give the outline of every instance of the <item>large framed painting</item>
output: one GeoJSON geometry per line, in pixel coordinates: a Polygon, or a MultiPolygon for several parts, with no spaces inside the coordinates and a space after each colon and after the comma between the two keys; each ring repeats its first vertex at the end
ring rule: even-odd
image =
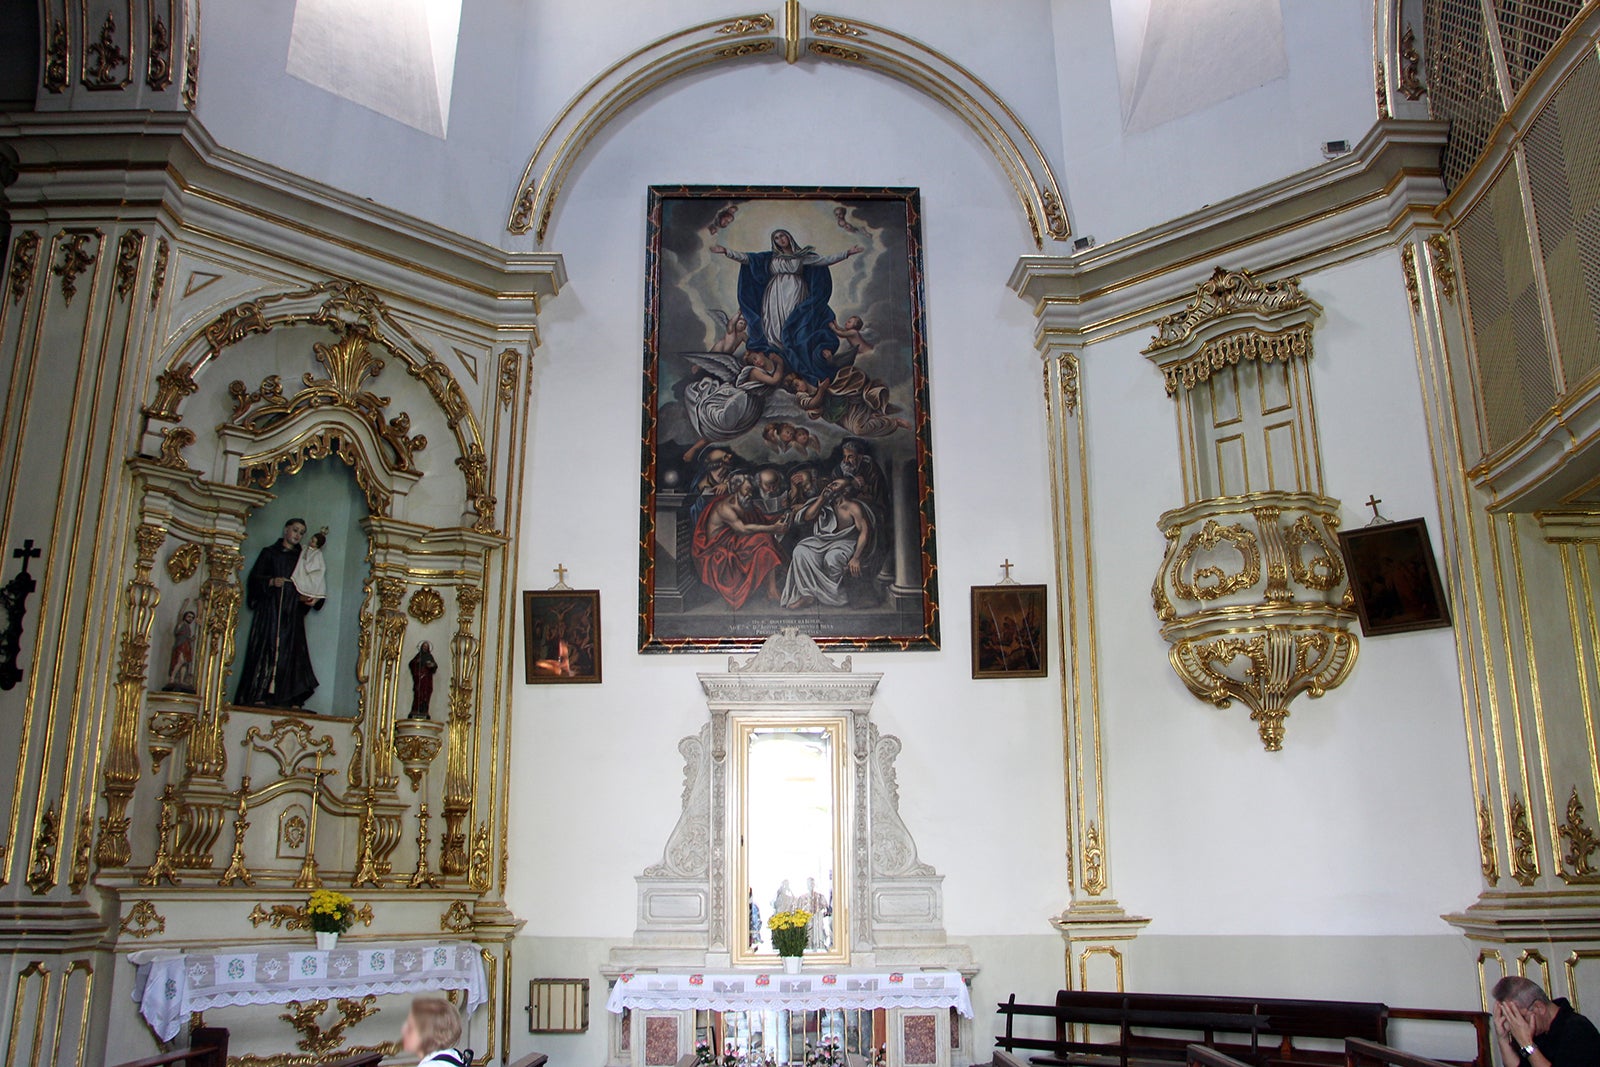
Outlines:
{"type": "Polygon", "coordinates": [[[642,651],[751,651],[780,628],[797,627],[831,649],[937,649],[939,633],[919,198],[914,188],[651,187],[649,200],[644,362],[640,638],[642,651]]]}
{"type": "Polygon", "coordinates": [[[1451,626],[1451,617],[1424,518],[1380,523],[1339,533],[1359,621],[1364,636],[1377,636],[1451,626]]]}

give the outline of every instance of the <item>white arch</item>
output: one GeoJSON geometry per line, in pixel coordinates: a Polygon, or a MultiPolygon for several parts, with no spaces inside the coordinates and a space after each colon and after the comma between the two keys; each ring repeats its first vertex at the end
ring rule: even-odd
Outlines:
{"type": "Polygon", "coordinates": [[[524,172],[507,226],[513,234],[533,233],[536,242],[543,244],[556,203],[569,173],[599,132],[637,100],[675,79],[713,64],[733,62],[811,61],[847,63],[873,70],[908,84],[950,109],[981,138],[1011,181],[1038,248],[1043,249],[1045,239],[1067,241],[1071,233],[1064,197],[1048,160],[1018,116],[981,80],[944,54],[898,32],[866,22],[820,14],[807,16],[796,0],[788,0],[780,15],[762,13],[702,23],[663,37],[621,58],[596,77],[558,114],[537,145],[524,172]]]}

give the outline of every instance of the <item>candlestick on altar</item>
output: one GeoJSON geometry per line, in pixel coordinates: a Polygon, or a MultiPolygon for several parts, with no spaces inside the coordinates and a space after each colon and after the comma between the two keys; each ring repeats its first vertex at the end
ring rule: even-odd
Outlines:
{"type": "Polygon", "coordinates": [[[293,884],[296,889],[312,889],[321,888],[323,883],[318,872],[315,854],[319,801],[322,788],[322,777],[328,772],[323,769],[323,753],[317,752],[317,766],[312,772],[310,804],[305,856],[298,877],[293,884]]]}

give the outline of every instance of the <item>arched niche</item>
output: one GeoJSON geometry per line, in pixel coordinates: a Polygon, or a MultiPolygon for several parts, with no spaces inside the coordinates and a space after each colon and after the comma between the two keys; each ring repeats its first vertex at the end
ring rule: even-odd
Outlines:
{"type": "Polygon", "coordinates": [[[562,110],[540,138],[523,173],[506,227],[514,234],[532,233],[537,244],[544,243],[565,184],[591,143],[631,105],[675,80],[718,65],[736,63],[844,64],[866,69],[906,84],[949,110],[980,138],[1010,182],[1038,249],[1071,238],[1065,193],[1042,149],[1016,113],[980,78],[942,52],[893,29],[858,19],[811,13],[792,0],[779,10],[699,23],[660,38],[620,58],[588,83],[562,110]]]}

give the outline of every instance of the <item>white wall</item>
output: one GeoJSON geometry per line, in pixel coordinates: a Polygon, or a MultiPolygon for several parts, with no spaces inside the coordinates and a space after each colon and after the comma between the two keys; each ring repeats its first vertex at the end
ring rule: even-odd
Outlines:
{"type": "MultiPolygon", "coordinates": [[[[1155,518],[1182,503],[1173,408],[1158,371],[1139,353],[1151,331],[1138,331],[1092,347],[1085,361],[1097,524],[1107,532],[1096,541],[1102,603],[1118,606],[1102,617],[1107,769],[1116,891],[1127,908],[1153,917],[1151,935],[1455,935],[1437,916],[1473,901],[1478,888],[1472,804],[1453,636],[1447,629],[1363,640],[1351,678],[1318,701],[1303,696],[1292,703],[1283,752],[1265,753],[1243,705],[1218,710],[1193,698],[1168,668],[1148,592],[1164,546],[1155,518]]],[[[1437,542],[1438,520],[1398,255],[1391,250],[1303,277],[1303,288],[1327,310],[1316,329],[1312,374],[1327,494],[1342,499],[1344,527],[1360,526],[1371,516],[1359,502],[1376,492],[1388,518],[1426,517],[1437,542]]]]}
{"type": "MultiPolygon", "coordinates": [[[[562,562],[574,586],[602,590],[605,685],[516,688],[512,790],[511,907],[528,922],[516,950],[517,985],[534,974],[586,974],[596,981],[595,1030],[581,1038],[530,1038],[515,1015],[513,1049],[546,1048],[564,1062],[596,1062],[603,1048],[599,961],[633,930],[636,873],[656,860],[677,815],[681,766],[675,743],[704,719],[695,671],[723,669],[722,658],[635,654],[645,187],[676,182],[919,186],[923,201],[943,652],[855,657],[858,669],[885,671],[876,718],[906,741],[900,761],[901,808],[926,860],[945,874],[947,929],[978,949],[980,1034],[990,1032],[989,1001],[1011,992],[1042,996],[1062,981],[1060,943],[1046,921],[1066,900],[1057,680],[976,683],[969,678],[967,587],[996,580],[1001,558],[1019,561],[1021,581],[1049,581],[1053,567],[1033,318],[1003,282],[1031,241],[1007,181],[966,127],[908,88],[845,65],[749,63],[691,77],[648,97],[602,134],[569,181],[546,247],[565,256],[570,285],[544,307],[522,543],[524,588],[545,588],[562,562]]],[[[1238,991],[1383,996],[1396,1002],[1469,1004],[1471,956],[1437,914],[1470,904],[1478,888],[1454,647],[1447,631],[1366,641],[1352,679],[1320,701],[1296,701],[1283,753],[1265,754],[1244,709],[1214,710],[1191,697],[1169,670],[1147,592],[1163,547],[1154,519],[1181,502],[1172,404],[1140,349],[1142,329],[1094,346],[1084,359],[1094,491],[1112,877],[1123,904],[1155,920],[1133,954],[1132,982],[1150,990],[1219,984],[1238,991]]],[[[971,5],[952,0],[881,0],[832,9],[890,25],[943,49],[987,81],[1022,115],[1065,180],[1075,230],[1108,240],[1320,163],[1319,141],[1362,136],[1373,121],[1369,5],[1359,0],[1283,0],[1286,76],[1147,130],[1125,133],[1109,5],[1063,0],[971,5]]],[[[526,249],[501,230],[523,165],[545,123],[590,76],[631,48],[699,19],[735,13],[721,4],[465,0],[448,139],[435,138],[284,75],[291,2],[207,7],[200,115],[223,144],[483,240],[526,249]]],[[[1347,526],[1365,521],[1355,503],[1375,491],[1392,517],[1436,516],[1404,295],[1393,252],[1308,275],[1305,287],[1326,309],[1313,366],[1328,492],[1345,500],[1347,526]]]]}

